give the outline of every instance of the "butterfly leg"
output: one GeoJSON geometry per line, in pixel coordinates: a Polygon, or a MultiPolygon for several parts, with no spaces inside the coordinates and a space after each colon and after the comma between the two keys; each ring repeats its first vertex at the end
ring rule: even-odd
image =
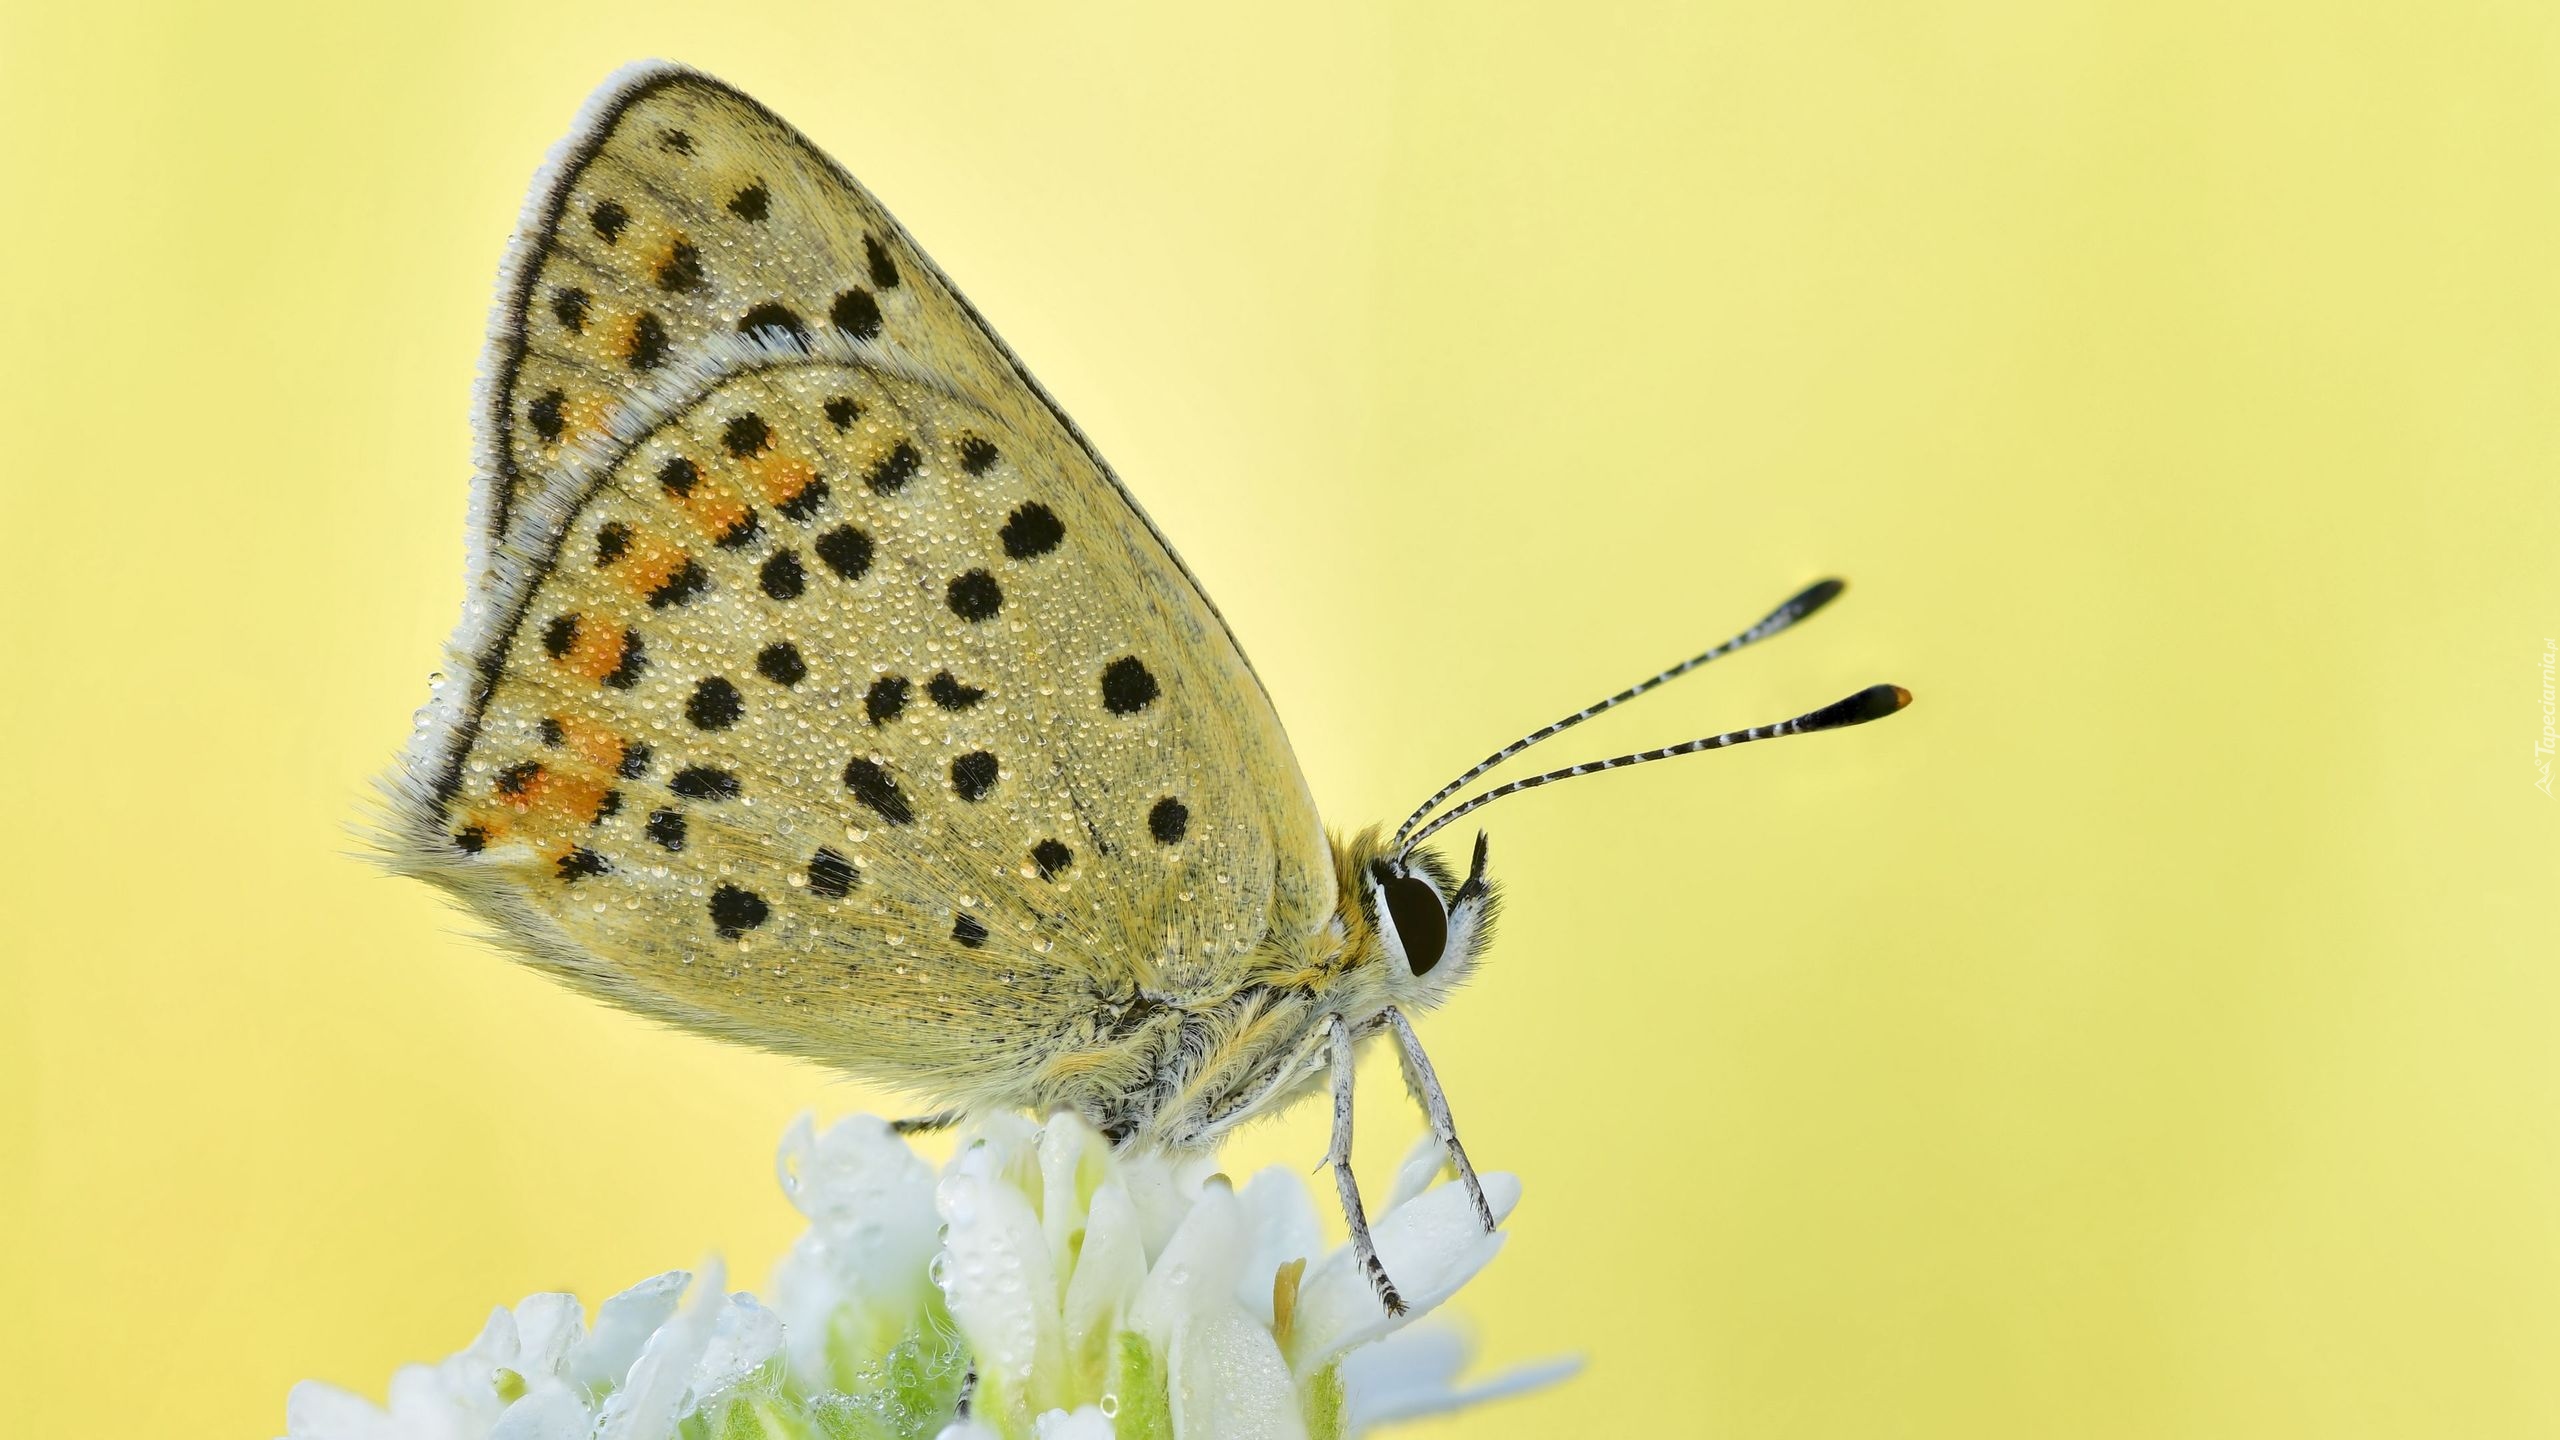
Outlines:
{"type": "Polygon", "coordinates": [[[951,1109],[924,1115],[907,1117],[891,1122],[893,1132],[902,1136],[931,1132],[949,1128],[965,1118],[966,1112],[960,1109],[951,1109]]]}
{"type": "Polygon", "coordinates": [[[1355,1066],[1353,1035],[1347,1020],[1336,1014],[1327,1021],[1331,1042],[1331,1073],[1334,1103],[1332,1142],[1325,1162],[1332,1167],[1354,1254],[1388,1315],[1402,1315],[1406,1308],[1376,1252],[1352,1166],[1353,1105],[1355,1066]]]}
{"type": "Polygon", "coordinates": [[[1480,1224],[1488,1234],[1497,1227],[1481,1184],[1458,1137],[1445,1094],[1412,1026],[1399,1009],[1389,1006],[1383,1014],[1395,1037],[1408,1091],[1424,1111],[1434,1137],[1441,1143],[1469,1196],[1480,1224]]]}

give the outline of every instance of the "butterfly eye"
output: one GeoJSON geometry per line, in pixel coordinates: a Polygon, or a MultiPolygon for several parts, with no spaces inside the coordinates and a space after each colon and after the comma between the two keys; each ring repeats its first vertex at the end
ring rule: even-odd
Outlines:
{"type": "Polygon", "coordinates": [[[1447,939],[1447,914],[1438,894],[1428,882],[1409,875],[1387,879],[1381,885],[1387,916],[1414,976],[1427,974],[1441,959],[1447,939]]]}

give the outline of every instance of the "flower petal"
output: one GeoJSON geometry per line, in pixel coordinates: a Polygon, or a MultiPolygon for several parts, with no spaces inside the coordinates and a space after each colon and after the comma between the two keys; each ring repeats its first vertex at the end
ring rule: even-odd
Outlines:
{"type": "Polygon", "coordinates": [[[836,1374],[832,1362],[841,1359],[856,1367],[886,1355],[913,1328],[930,1289],[929,1266],[940,1246],[933,1171],[883,1121],[871,1116],[850,1117],[817,1136],[804,1114],[787,1135],[777,1160],[787,1193],[813,1223],[773,1273],[773,1308],[784,1325],[794,1374],[805,1386],[824,1388],[854,1383],[854,1374],[836,1374]],[[832,1349],[839,1341],[852,1353],[840,1356],[832,1349]]]}
{"type": "Polygon", "coordinates": [[[584,1315],[575,1295],[547,1291],[526,1297],[513,1309],[517,1337],[517,1354],[510,1367],[527,1378],[561,1376],[572,1348],[584,1335],[584,1315]]]}
{"type": "Polygon", "coordinates": [[[353,1393],[322,1382],[306,1380],[293,1385],[286,1403],[286,1440],[400,1440],[400,1429],[383,1411],[353,1393]]]}
{"type": "Polygon", "coordinates": [[[414,1440],[460,1440],[481,1435],[503,1407],[494,1387],[494,1369],[479,1369],[480,1382],[475,1386],[468,1381],[475,1368],[468,1360],[469,1351],[440,1365],[407,1365],[395,1371],[387,1391],[387,1409],[401,1434],[414,1440]]]}
{"type": "MultiPolygon", "coordinates": [[[[1301,1286],[1289,1346],[1290,1361],[1300,1376],[1309,1375],[1352,1346],[1375,1340],[1417,1319],[1448,1298],[1497,1254],[1506,1237],[1481,1230],[1464,1187],[1452,1181],[1387,1214],[1372,1230],[1377,1251],[1407,1306],[1403,1316],[1389,1317],[1347,1247],[1340,1247],[1312,1269],[1301,1286]]],[[[1511,1174],[1495,1173],[1480,1177],[1497,1224],[1507,1217],[1520,1198],[1520,1184],[1511,1174]]]]}
{"type": "Polygon", "coordinates": [[[1426,1130],[1409,1149],[1399,1165],[1396,1181],[1380,1214],[1391,1212],[1426,1192],[1439,1177],[1447,1162],[1446,1151],[1438,1139],[1426,1130]]]}
{"type": "Polygon", "coordinates": [[[1013,1182],[1013,1163],[1026,1147],[1011,1139],[972,1145],[955,1157],[936,1194],[947,1229],[941,1281],[950,1311],[974,1349],[983,1404],[1002,1412],[1018,1411],[1010,1423],[1023,1425],[1040,1397],[1034,1393],[1034,1379],[1063,1370],[1064,1338],[1056,1283],[1040,1221],[1027,1194],[1013,1182]]]}
{"type": "Polygon", "coordinates": [[[1167,1354],[1191,1315],[1206,1312],[1211,1306],[1231,1306],[1242,1259],[1239,1247],[1243,1221],[1242,1208],[1233,1192],[1219,1184],[1205,1187],[1149,1273],[1130,1312],[1129,1327],[1144,1335],[1159,1355],[1167,1354]]]}
{"type": "Polygon", "coordinates": [[[1567,1356],[1526,1363],[1462,1388],[1449,1384],[1462,1364],[1439,1374],[1438,1357],[1425,1358],[1397,1348],[1410,1340],[1439,1340],[1448,1333],[1432,1326],[1395,1334],[1379,1344],[1354,1350],[1343,1358],[1341,1372],[1348,1395],[1349,1431],[1356,1433],[1372,1427],[1458,1410],[1552,1386],[1577,1374],[1584,1367],[1580,1357],[1567,1356]],[[1412,1368],[1399,1373],[1411,1361],[1412,1368]]]}
{"type": "Polygon", "coordinates": [[[1246,1255],[1237,1283],[1236,1299],[1267,1328],[1273,1323],[1273,1282],[1278,1267],[1296,1258],[1313,1262],[1325,1253],[1320,1224],[1305,1183],[1287,1166],[1271,1166],[1253,1176],[1237,1195],[1245,1215],[1246,1255]]]}
{"type": "Polygon", "coordinates": [[[1293,1374],[1268,1330],[1256,1323],[1220,1290],[1198,1311],[1188,1316],[1170,1351],[1168,1366],[1171,1404],[1177,1440],[1305,1440],[1307,1433],[1293,1374]]]}
{"type": "Polygon", "coordinates": [[[1093,1195],[1078,1255],[1062,1309],[1066,1351],[1080,1383],[1099,1384],[1110,1368],[1110,1339],[1134,1303],[1148,1271],[1139,1218],[1123,1184],[1114,1176],[1107,1178],[1093,1195]]]}
{"type": "Polygon", "coordinates": [[[1038,1155],[1041,1177],[1040,1213],[1051,1255],[1053,1271],[1063,1285],[1070,1282],[1077,1258],[1076,1232],[1082,1227],[1090,1195],[1109,1168],[1109,1144],[1093,1127],[1072,1112],[1052,1113],[1039,1138],[1038,1155]]]}
{"type": "Polygon", "coordinates": [[[723,1267],[716,1258],[706,1263],[693,1300],[680,1313],[649,1336],[622,1386],[606,1398],[596,1429],[597,1440],[666,1440],[673,1435],[687,1399],[687,1382],[710,1343],[723,1307],[723,1267]]]}
{"type": "Polygon", "coordinates": [[[605,1385],[620,1385],[651,1335],[671,1316],[691,1277],[687,1271],[669,1271],[643,1281],[604,1301],[598,1308],[594,1327],[569,1353],[565,1374],[573,1384],[590,1389],[605,1385]]]}
{"type": "Polygon", "coordinates": [[[1122,1178],[1139,1215],[1150,1255],[1160,1254],[1184,1220],[1190,1208],[1217,1168],[1214,1155],[1171,1157],[1159,1151],[1145,1150],[1118,1156],[1122,1178]]]}
{"type": "Polygon", "coordinates": [[[594,1419],[577,1394],[556,1380],[544,1381],[510,1406],[490,1430],[487,1440],[585,1440],[594,1419]]]}
{"type": "Polygon", "coordinates": [[[688,1384],[693,1408],[703,1408],[716,1397],[756,1374],[783,1349],[784,1329],[781,1319],[747,1293],[731,1294],[718,1314],[709,1343],[693,1368],[688,1384]]]}

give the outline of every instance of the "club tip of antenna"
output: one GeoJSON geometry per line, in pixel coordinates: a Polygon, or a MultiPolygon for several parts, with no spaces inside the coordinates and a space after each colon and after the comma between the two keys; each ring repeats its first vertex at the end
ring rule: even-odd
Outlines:
{"type": "Polygon", "coordinates": [[[1910,691],[1896,685],[1878,683],[1821,709],[1803,718],[1802,729],[1807,732],[1858,725],[1896,713],[1912,701],[1910,691]]]}
{"type": "Polygon", "coordinates": [[[1853,717],[1847,723],[1857,723],[1880,718],[1898,712],[1909,705],[1913,698],[1908,690],[1898,685],[1879,684],[1867,688],[1851,698],[1849,703],[1853,710],[1853,717]]]}
{"type": "Polygon", "coordinates": [[[1796,610],[1800,616],[1808,616],[1837,598],[1846,589],[1846,580],[1836,577],[1830,577],[1818,581],[1801,592],[1786,607],[1796,610]]]}

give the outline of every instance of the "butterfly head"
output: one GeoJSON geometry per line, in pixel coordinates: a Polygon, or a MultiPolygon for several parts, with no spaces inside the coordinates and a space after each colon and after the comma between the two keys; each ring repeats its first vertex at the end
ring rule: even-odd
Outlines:
{"type": "Polygon", "coordinates": [[[1397,1003],[1415,1006],[1435,1004],[1467,979],[1479,955],[1487,948],[1499,904],[1499,891],[1487,876],[1488,842],[1479,832],[1468,871],[1462,879],[1439,853],[1419,849],[1395,850],[1374,829],[1349,840],[1337,858],[1346,900],[1356,907],[1357,930],[1373,939],[1371,956],[1381,987],[1397,1003]]]}

